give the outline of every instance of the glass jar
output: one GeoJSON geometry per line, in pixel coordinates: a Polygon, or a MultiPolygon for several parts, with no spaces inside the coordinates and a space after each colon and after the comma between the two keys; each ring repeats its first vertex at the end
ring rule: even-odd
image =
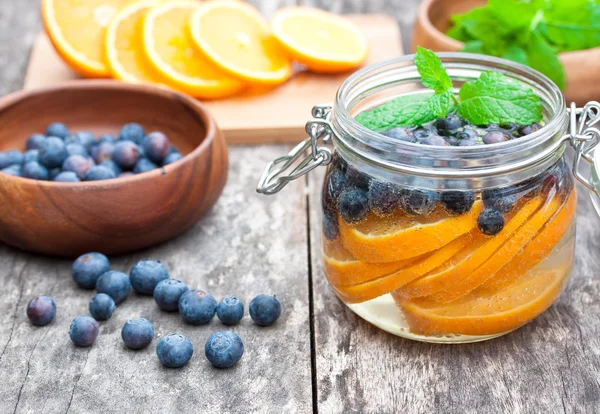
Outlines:
{"type": "Polygon", "coordinates": [[[568,142],[576,148],[574,174],[591,190],[594,184],[577,171],[581,160],[591,161],[591,152],[600,138],[600,132],[594,128],[600,113],[600,103],[589,103],[584,109],[567,108],[560,90],[545,76],[525,66],[501,59],[473,54],[439,53],[457,91],[464,82],[477,79],[483,71],[497,71],[531,88],[541,99],[544,116],[541,128],[523,137],[498,144],[471,146],[428,146],[407,142],[372,131],[355,121],[355,115],[402,95],[431,93],[422,86],[412,55],[368,67],[350,76],[339,89],[334,106],[318,106],[313,109],[314,119],[306,123],[309,137],[289,154],[270,163],[258,186],[258,192],[269,194],[278,191],[289,181],[321,165],[328,165],[322,192],[322,257],[325,274],[332,289],[347,306],[362,318],[391,333],[415,340],[452,343],[480,341],[505,334],[529,322],[552,305],[570,278],[575,248],[575,218],[577,199],[571,165],[564,154],[568,142]],[[308,149],[311,154],[297,164],[297,158],[308,149]],[[320,140],[333,143],[333,149],[319,144],[320,140]]]}

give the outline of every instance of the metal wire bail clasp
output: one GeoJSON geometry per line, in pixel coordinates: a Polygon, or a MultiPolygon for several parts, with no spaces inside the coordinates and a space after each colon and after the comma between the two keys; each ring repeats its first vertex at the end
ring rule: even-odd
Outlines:
{"type": "Polygon", "coordinates": [[[313,107],[312,112],[313,119],[306,123],[306,130],[308,137],[291,150],[288,155],[277,158],[269,163],[265,169],[257,186],[257,193],[270,195],[278,192],[289,182],[298,178],[319,166],[324,165],[328,165],[332,160],[332,153],[331,149],[327,147],[319,146],[319,138],[325,144],[330,140],[332,133],[331,127],[329,121],[329,114],[331,109],[331,105],[320,105],[313,107]],[[310,148],[310,154],[301,160],[297,165],[293,167],[294,163],[310,148]],[[286,175],[285,172],[291,169],[292,170],[286,175]]]}
{"type": "Polygon", "coordinates": [[[575,155],[573,167],[573,174],[575,178],[583,184],[596,195],[600,196],[596,185],[588,178],[584,176],[580,170],[580,164],[582,159],[588,162],[594,169],[593,151],[600,141],[600,131],[595,126],[600,120],[600,103],[594,101],[590,101],[582,108],[577,108],[575,103],[571,103],[569,110],[570,121],[569,124],[569,134],[570,142],[575,151],[575,155]]]}

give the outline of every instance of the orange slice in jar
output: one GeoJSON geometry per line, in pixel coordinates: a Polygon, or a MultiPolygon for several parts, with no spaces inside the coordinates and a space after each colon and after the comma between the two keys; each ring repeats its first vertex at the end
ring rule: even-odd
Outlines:
{"type": "Polygon", "coordinates": [[[271,25],[274,35],[292,58],[304,65],[311,71],[325,73],[333,73],[351,70],[361,65],[367,57],[369,47],[367,38],[361,29],[350,21],[338,15],[314,8],[304,7],[290,7],[281,9],[274,16],[271,25]]]}
{"type": "Polygon", "coordinates": [[[394,272],[410,263],[414,262],[417,258],[409,259],[402,261],[378,264],[363,262],[356,259],[348,252],[338,240],[330,241],[323,237],[322,248],[324,269],[329,282],[334,286],[347,286],[365,282],[394,272]]]}
{"type": "Polygon", "coordinates": [[[64,0],[43,0],[41,6],[42,20],[50,41],[60,56],[73,70],[86,77],[110,77],[110,70],[106,63],[104,45],[105,31],[111,20],[119,11],[137,0],[88,0],[84,1],[64,0]]]}
{"type": "Polygon", "coordinates": [[[552,305],[562,290],[565,281],[571,268],[566,266],[554,269],[533,270],[525,274],[515,283],[501,290],[492,292],[487,291],[483,292],[478,289],[447,305],[442,305],[427,298],[413,299],[407,299],[393,293],[394,298],[403,312],[412,332],[423,335],[490,335],[508,332],[528,323],[552,305]]]}
{"type": "Polygon", "coordinates": [[[480,234],[475,234],[470,244],[461,253],[428,274],[404,287],[399,293],[402,297],[411,298],[428,296],[456,285],[471,274],[497,252],[500,247],[515,234],[520,227],[528,220],[543,202],[543,197],[536,197],[525,204],[510,217],[505,226],[497,235],[490,237],[480,234]]]}
{"type": "Polygon", "coordinates": [[[481,266],[477,268],[474,272],[470,272],[457,283],[446,289],[431,295],[430,299],[443,303],[455,300],[467,294],[483,284],[487,280],[492,277],[536,236],[540,230],[556,213],[561,207],[562,201],[558,195],[546,200],[544,205],[521,227],[481,266]]]}
{"type": "Polygon", "coordinates": [[[268,23],[254,7],[244,2],[225,0],[202,3],[194,12],[189,19],[191,36],[196,47],[209,59],[216,65],[229,74],[254,84],[279,84],[287,80],[292,75],[292,65],[291,61],[273,35],[268,23]]]}
{"type": "Polygon", "coordinates": [[[146,56],[155,69],[172,85],[177,89],[197,98],[222,98],[236,93],[242,89],[244,84],[220,69],[195,48],[189,35],[188,22],[190,14],[198,7],[199,3],[189,2],[170,2],[148,11],[143,22],[143,48],[146,56]]]}
{"type": "Polygon", "coordinates": [[[497,290],[502,289],[515,282],[518,278],[541,262],[555,247],[560,241],[572,222],[575,215],[577,203],[577,196],[574,188],[569,197],[565,202],[556,216],[548,222],[536,237],[529,243],[505,266],[491,278],[486,281],[481,287],[481,289],[490,290],[497,290]]]}
{"type": "Polygon", "coordinates": [[[461,236],[471,231],[477,224],[477,218],[482,209],[483,205],[481,201],[476,201],[469,212],[459,216],[438,216],[435,212],[423,217],[405,216],[383,219],[374,215],[355,225],[349,224],[339,216],[339,223],[340,237],[343,245],[353,256],[359,260],[371,263],[383,263],[403,260],[422,255],[442,247],[461,236]]]}
{"type": "Polygon", "coordinates": [[[388,275],[362,283],[350,286],[338,286],[333,288],[341,299],[347,303],[358,303],[373,299],[395,290],[423,275],[439,266],[455,255],[468,244],[469,235],[464,235],[435,251],[427,254],[410,264],[388,275]]]}

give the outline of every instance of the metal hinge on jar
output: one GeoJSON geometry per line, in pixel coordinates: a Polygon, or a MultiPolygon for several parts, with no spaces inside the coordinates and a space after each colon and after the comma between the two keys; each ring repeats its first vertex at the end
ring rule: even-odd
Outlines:
{"type": "Polygon", "coordinates": [[[257,192],[268,195],[276,193],[282,189],[288,183],[311,171],[317,167],[328,165],[332,160],[332,152],[330,148],[318,145],[320,140],[324,145],[331,139],[332,131],[329,121],[329,116],[332,105],[318,105],[312,108],[312,118],[306,125],[306,132],[308,137],[290,151],[286,156],[280,157],[270,162],[267,166],[257,186],[257,192]],[[304,158],[298,163],[296,163],[304,154],[310,148],[310,154],[304,158]]]}
{"type": "MultiPolygon", "coordinates": [[[[575,155],[572,172],[575,178],[589,189],[595,195],[599,197],[598,183],[586,177],[580,170],[582,160],[587,161],[593,170],[597,167],[594,158],[594,150],[600,142],[600,130],[594,126],[600,121],[600,103],[594,101],[590,101],[582,108],[577,108],[575,103],[571,103],[570,107],[568,110],[570,118],[569,125],[569,133],[562,138],[569,140],[575,151],[575,155]]],[[[592,177],[594,173],[592,170],[592,177]]]]}

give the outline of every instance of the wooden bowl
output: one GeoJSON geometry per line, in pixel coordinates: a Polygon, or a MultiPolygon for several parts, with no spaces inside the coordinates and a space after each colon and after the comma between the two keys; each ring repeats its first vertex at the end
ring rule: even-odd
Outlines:
{"type": "MultiPolygon", "coordinates": [[[[450,19],[453,14],[462,13],[486,4],[486,0],[424,0],[419,8],[416,22],[414,26],[412,40],[412,49],[415,50],[417,45],[436,51],[459,51],[464,44],[444,34],[452,24],[450,19]]],[[[564,67],[566,76],[566,88],[563,92],[567,102],[574,101],[581,106],[591,100],[600,100],[600,82],[597,81],[595,69],[600,68],[600,47],[586,50],[560,53],[559,58],[564,67]]]]}
{"type": "Polygon", "coordinates": [[[0,99],[0,150],[15,149],[23,150],[27,137],[34,132],[43,132],[48,124],[55,121],[65,122],[71,130],[87,130],[96,134],[107,133],[117,134],[123,124],[138,121],[147,131],[158,130],[164,132],[175,146],[185,155],[181,160],[159,169],[126,178],[76,183],[61,183],[20,178],[0,173],[0,241],[24,250],[52,255],[72,257],[90,251],[115,254],[138,250],[170,239],[194,225],[216,202],[226,182],[228,163],[226,143],[214,120],[200,103],[186,96],[156,87],[133,85],[107,80],[83,80],[39,90],[18,92],[0,99]]]}

